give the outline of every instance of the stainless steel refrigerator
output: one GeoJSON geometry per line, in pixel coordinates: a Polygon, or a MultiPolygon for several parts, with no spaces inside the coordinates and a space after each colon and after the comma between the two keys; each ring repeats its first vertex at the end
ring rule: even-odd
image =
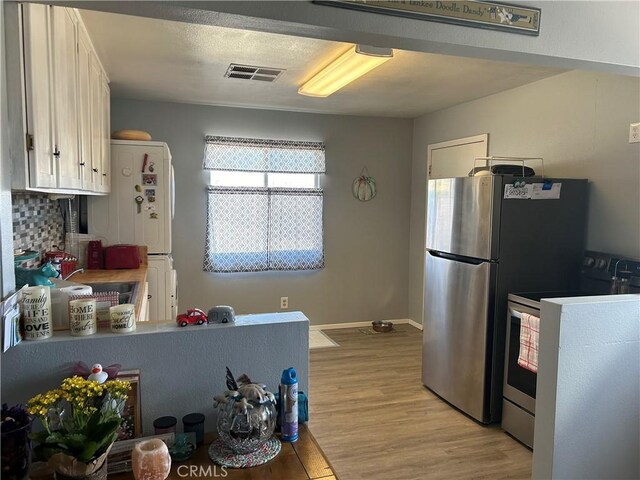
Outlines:
{"type": "Polygon", "coordinates": [[[527,178],[524,185],[514,185],[514,177],[497,175],[436,179],[428,181],[425,284],[423,331],[423,384],[446,401],[482,423],[491,423],[501,420],[502,385],[508,293],[521,291],[568,290],[577,284],[584,247],[586,231],[588,180],[527,178]]]}

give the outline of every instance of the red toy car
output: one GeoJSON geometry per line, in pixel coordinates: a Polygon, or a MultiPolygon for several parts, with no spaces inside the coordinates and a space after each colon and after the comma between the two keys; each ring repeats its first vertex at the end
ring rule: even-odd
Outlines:
{"type": "Polygon", "coordinates": [[[184,327],[190,324],[195,324],[200,325],[207,322],[207,314],[203,311],[196,308],[188,309],[187,313],[179,314],[176,320],[179,326],[184,327]]]}

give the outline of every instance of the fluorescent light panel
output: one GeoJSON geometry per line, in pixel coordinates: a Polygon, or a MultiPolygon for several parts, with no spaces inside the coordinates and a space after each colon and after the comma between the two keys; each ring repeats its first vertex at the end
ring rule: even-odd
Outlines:
{"type": "Polygon", "coordinates": [[[381,48],[357,45],[348,50],[315,75],[299,88],[298,93],[303,95],[317,97],[327,97],[357,79],[394,57],[393,56],[393,49],[381,48]]]}

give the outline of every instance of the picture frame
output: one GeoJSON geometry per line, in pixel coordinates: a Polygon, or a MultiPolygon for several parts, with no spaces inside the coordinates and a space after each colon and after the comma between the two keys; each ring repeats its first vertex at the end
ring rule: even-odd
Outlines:
{"type": "Polygon", "coordinates": [[[122,414],[123,421],[121,426],[117,433],[118,435],[118,441],[129,440],[142,437],[142,409],[141,400],[140,377],[140,370],[135,369],[131,370],[123,370],[118,373],[117,379],[130,382],[131,386],[122,414]]]}

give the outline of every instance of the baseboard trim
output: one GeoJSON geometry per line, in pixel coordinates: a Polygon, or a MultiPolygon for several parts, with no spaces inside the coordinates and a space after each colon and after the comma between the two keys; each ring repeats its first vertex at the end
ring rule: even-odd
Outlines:
{"type": "MultiPolygon", "coordinates": [[[[367,327],[371,326],[371,322],[364,321],[362,322],[357,322],[339,323],[329,324],[311,325],[309,330],[329,330],[349,328],[358,328],[367,327]]],[[[392,319],[388,320],[396,324],[408,324],[422,331],[422,325],[415,321],[410,319],[392,319]]]]}

